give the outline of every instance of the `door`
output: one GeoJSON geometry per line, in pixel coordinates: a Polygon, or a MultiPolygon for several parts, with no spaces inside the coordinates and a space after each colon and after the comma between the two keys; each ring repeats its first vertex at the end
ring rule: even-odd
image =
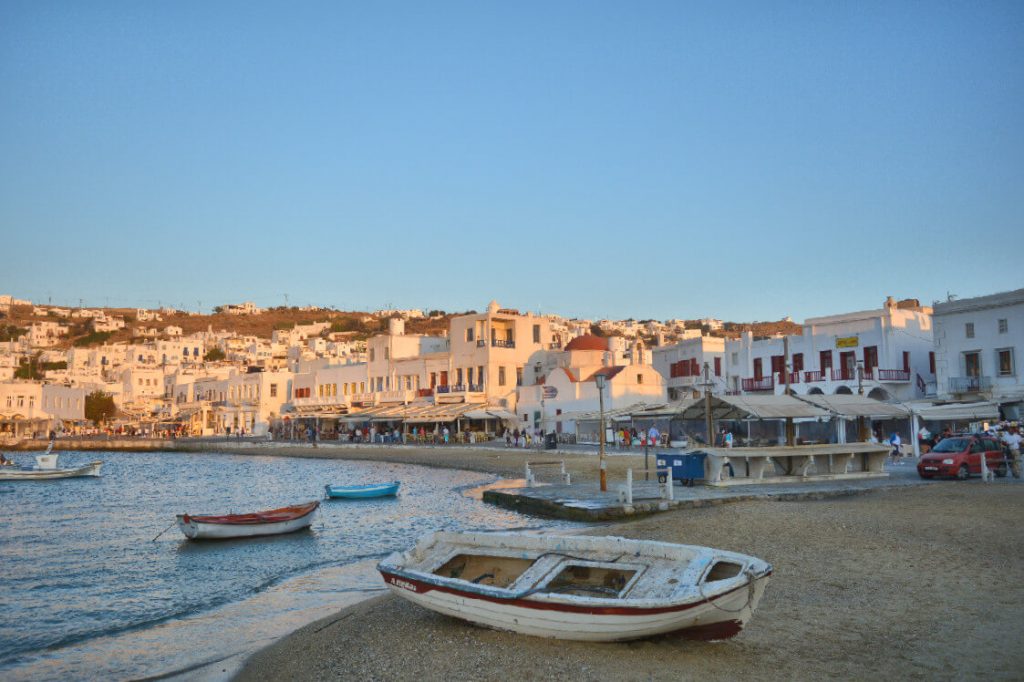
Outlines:
{"type": "Polygon", "coordinates": [[[762,358],[755,358],[753,362],[754,379],[759,382],[763,377],[762,358]]]}
{"type": "Polygon", "coordinates": [[[819,358],[819,367],[824,377],[824,375],[833,368],[832,360],[833,358],[831,350],[827,350],[823,351],[820,351],[819,358]]]}
{"type": "Polygon", "coordinates": [[[977,352],[971,352],[967,353],[964,353],[964,361],[965,375],[969,377],[979,377],[981,373],[980,366],[980,354],[977,352]]]}
{"type": "Polygon", "coordinates": [[[855,351],[845,351],[840,353],[840,365],[841,379],[848,380],[856,378],[856,362],[855,351]]]}

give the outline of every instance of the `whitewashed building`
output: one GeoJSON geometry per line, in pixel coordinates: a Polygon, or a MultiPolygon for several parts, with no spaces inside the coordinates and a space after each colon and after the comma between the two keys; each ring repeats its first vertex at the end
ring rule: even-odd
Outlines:
{"type": "Polygon", "coordinates": [[[934,394],[935,382],[931,307],[922,307],[913,299],[897,302],[890,297],[880,309],[807,319],[803,326],[803,334],[756,339],[748,332],[725,343],[727,381],[730,393],[785,393],[787,368],[786,341],[789,345],[788,367],[790,390],[797,394],[813,394],[860,393],[882,400],[910,400],[934,394]]]}
{"type": "Polygon", "coordinates": [[[1024,349],[1024,288],[985,296],[935,303],[934,308],[935,342],[935,363],[938,397],[948,399],[983,398],[1000,402],[1010,417],[1022,417],[1020,404],[1024,396],[1024,387],[1017,364],[1024,349]]]}

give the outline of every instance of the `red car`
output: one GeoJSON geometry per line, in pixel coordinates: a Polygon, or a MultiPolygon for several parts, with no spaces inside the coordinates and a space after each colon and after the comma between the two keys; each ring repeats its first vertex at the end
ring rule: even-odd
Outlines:
{"type": "Polygon", "coordinates": [[[968,434],[948,437],[939,442],[928,454],[922,456],[917,466],[918,473],[922,478],[945,477],[955,477],[960,480],[967,479],[970,475],[981,475],[981,456],[985,456],[988,468],[994,472],[996,476],[1003,477],[1007,476],[1007,464],[1001,444],[996,438],[985,435],[968,434]]]}

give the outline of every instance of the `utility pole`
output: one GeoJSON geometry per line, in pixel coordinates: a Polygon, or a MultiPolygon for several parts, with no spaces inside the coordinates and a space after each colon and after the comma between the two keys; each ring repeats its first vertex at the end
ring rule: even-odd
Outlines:
{"type": "Polygon", "coordinates": [[[595,379],[599,394],[599,406],[600,414],[599,427],[600,431],[599,436],[599,469],[600,489],[603,493],[607,491],[607,483],[605,453],[605,425],[604,412],[603,391],[606,384],[606,376],[603,374],[596,374],[595,379]]]}
{"type": "Polygon", "coordinates": [[[710,376],[710,367],[708,362],[703,362],[703,375],[704,381],[700,385],[704,387],[705,415],[705,424],[707,432],[707,444],[710,448],[714,446],[714,422],[712,408],[712,399],[711,389],[713,386],[710,376]]]}
{"type": "MultiPolygon", "coordinates": [[[[790,373],[790,359],[789,336],[783,337],[784,347],[784,361],[783,366],[784,392],[786,396],[792,396],[792,391],[790,383],[791,378],[790,373]]],[[[792,417],[787,417],[785,423],[785,434],[787,447],[795,445],[795,429],[792,417]]]]}

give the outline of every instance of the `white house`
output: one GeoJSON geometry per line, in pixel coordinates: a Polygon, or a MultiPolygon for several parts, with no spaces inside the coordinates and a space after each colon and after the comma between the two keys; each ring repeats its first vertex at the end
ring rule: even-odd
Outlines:
{"type": "Polygon", "coordinates": [[[725,338],[704,336],[699,334],[670,345],[656,347],[653,351],[653,366],[665,379],[669,400],[679,400],[693,394],[694,391],[702,391],[704,379],[703,368],[706,363],[713,392],[722,393],[728,389],[724,370],[725,338]]]}
{"type": "Polygon", "coordinates": [[[942,302],[934,304],[935,362],[938,397],[949,399],[983,398],[1001,402],[1008,415],[1015,419],[1021,418],[1020,404],[1024,396],[1024,388],[1016,362],[1024,350],[1024,288],[985,296],[942,302]]]}
{"type": "Polygon", "coordinates": [[[803,326],[803,334],[756,339],[748,332],[725,343],[727,381],[731,392],[755,392],[784,393],[787,364],[785,345],[789,345],[788,367],[790,390],[798,394],[862,393],[881,400],[921,398],[934,392],[934,364],[931,308],[921,306],[913,299],[897,302],[890,297],[880,309],[807,319],[803,326]]]}

